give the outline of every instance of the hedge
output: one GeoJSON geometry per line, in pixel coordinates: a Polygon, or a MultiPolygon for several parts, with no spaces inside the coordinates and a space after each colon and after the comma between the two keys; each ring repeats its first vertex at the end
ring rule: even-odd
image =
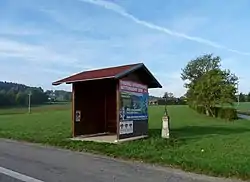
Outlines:
{"type": "Polygon", "coordinates": [[[246,115],[250,116],[250,111],[237,111],[239,115],[240,114],[246,115]]]}
{"type": "MultiPolygon", "coordinates": [[[[238,111],[234,108],[224,107],[219,107],[215,106],[217,107],[212,107],[211,109],[214,114],[214,116],[220,118],[228,120],[234,120],[238,119],[237,112],[238,111]]],[[[202,114],[206,114],[206,110],[204,106],[196,106],[193,105],[189,107],[197,111],[198,113],[202,114]]],[[[212,114],[213,113],[209,112],[209,116],[212,116],[212,114]]]]}

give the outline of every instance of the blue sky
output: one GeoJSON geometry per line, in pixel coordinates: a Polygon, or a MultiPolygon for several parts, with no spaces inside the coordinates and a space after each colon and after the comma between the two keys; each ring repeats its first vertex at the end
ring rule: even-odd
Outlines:
{"type": "Polygon", "coordinates": [[[24,0],[20,1],[14,0],[0,0],[0,80],[18,82],[34,86],[40,86],[46,89],[72,89],[67,85],[52,87],[51,82],[74,73],[85,70],[131,63],[142,62],[148,67],[164,87],[160,89],[150,90],[151,94],[162,96],[165,91],[172,92],[178,96],[184,93],[183,83],[180,77],[181,70],[189,60],[206,53],[213,53],[222,57],[222,66],[232,70],[240,79],[240,92],[250,92],[250,70],[250,49],[250,21],[250,0],[223,0],[219,1],[215,0],[166,0],[105,0],[24,0]]]}

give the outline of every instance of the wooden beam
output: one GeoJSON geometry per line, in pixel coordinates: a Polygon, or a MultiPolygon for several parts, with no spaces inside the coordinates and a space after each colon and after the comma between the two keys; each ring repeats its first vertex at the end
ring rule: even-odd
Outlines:
{"type": "Polygon", "coordinates": [[[104,95],[105,99],[104,97],[104,115],[105,119],[104,117],[105,121],[105,131],[106,133],[108,128],[107,127],[107,90],[106,88],[104,95]]]}
{"type": "Polygon", "coordinates": [[[117,135],[117,141],[119,140],[120,126],[119,116],[120,106],[120,92],[119,85],[120,87],[119,81],[119,79],[116,83],[116,119],[117,133],[116,131],[117,135]]]}
{"type": "Polygon", "coordinates": [[[75,84],[72,84],[72,136],[75,137],[75,84]]]}

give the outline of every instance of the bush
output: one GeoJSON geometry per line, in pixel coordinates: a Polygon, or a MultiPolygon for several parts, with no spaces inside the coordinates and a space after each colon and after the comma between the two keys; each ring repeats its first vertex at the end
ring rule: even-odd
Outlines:
{"type": "Polygon", "coordinates": [[[241,114],[250,116],[250,111],[237,111],[238,114],[241,114]]]}
{"type": "MultiPolygon", "coordinates": [[[[220,118],[224,119],[229,120],[229,121],[238,119],[237,112],[238,111],[234,108],[224,107],[212,107],[211,110],[213,112],[214,116],[220,118]]],[[[189,107],[195,110],[199,113],[202,114],[206,114],[206,110],[204,106],[192,106],[194,105],[191,106],[189,107]]],[[[210,116],[212,116],[212,114],[213,113],[209,112],[210,116]]]]}
{"type": "Polygon", "coordinates": [[[221,109],[222,113],[220,117],[224,119],[231,120],[233,120],[238,119],[237,112],[237,110],[233,108],[222,108],[221,106],[220,111],[221,109]]]}
{"type": "Polygon", "coordinates": [[[205,107],[201,106],[197,106],[196,109],[198,113],[202,114],[206,114],[206,110],[205,107]]]}

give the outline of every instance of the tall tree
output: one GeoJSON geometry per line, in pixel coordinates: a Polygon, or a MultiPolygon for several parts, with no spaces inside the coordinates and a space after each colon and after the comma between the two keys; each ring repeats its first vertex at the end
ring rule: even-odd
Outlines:
{"type": "Polygon", "coordinates": [[[165,92],[163,96],[163,98],[165,98],[169,99],[174,98],[174,94],[170,92],[165,92]]]}
{"type": "Polygon", "coordinates": [[[169,92],[165,92],[163,96],[164,100],[166,100],[166,104],[174,104],[176,102],[176,98],[175,98],[173,93],[169,92]]]}
{"type": "Polygon", "coordinates": [[[201,105],[205,107],[207,114],[214,114],[211,108],[218,104],[223,105],[221,104],[227,103],[232,104],[235,99],[236,87],[237,82],[238,78],[228,70],[221,70],[220,65],[220,61],[221,61],[220,57],[214,57],[210,54],[199,57],[195,60],[191,60],[187,65],[182,71],[181,78],[185,81],[189,81],[185,85],[188,90],[186,95],[188,100],[190,104],[201,105]]]}
{"type": "Polygon", "coordinates": [[[185,85],[188,88],[192,87],[193,84],[202,76],[206,73],[212,70],[219,69],[220,67],[220,61],[221,61],[220,57],[217,56],[215,57],[214,58],[212,54],[208,54],[196,58],[196,59],[190,61],[182,71],[181,76],[182,80],[187,81],[189,82],[185,85]]]}

